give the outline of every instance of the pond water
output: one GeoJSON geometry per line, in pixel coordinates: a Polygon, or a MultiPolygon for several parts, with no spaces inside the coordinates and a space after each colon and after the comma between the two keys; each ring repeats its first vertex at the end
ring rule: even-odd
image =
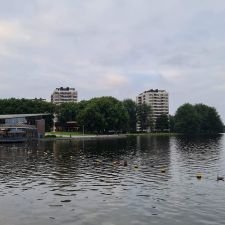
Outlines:
{"type": "Polygon", "coordinates": [[[126,138],[78,141],[63,141],[57,140],[26,144],[0,144],[0,225],[73,225],[109,225],[166,224],[171,225],[180,224],[184,225],[197,224],[225,224],[225,182],[217,180],[217,174],[221,176],[225,175],[225,141],[224,136],[209,138],[196,138],[135,136],[126,138]],[[203,174],[201,179],[196,178],[197,173],[203,174]],[[127,161],[127,166],[123,164],[127,161]]]}

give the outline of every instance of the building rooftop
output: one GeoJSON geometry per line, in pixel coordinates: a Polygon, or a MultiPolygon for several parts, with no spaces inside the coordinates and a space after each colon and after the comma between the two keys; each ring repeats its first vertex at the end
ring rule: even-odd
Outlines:
{"type": "Polygon", "coordinates": [[[138,96],[148,93],[169,93],[165,90],[154,89],[150,89],[148,90],[143,92],[138,95],[138,96]]]}
{"type": "Polygon", "coordinates": [[[4,115],[0,115],[0,119],[9,119],[18,118],[33,117],[43,116],[50,115],[50,113],[40,113],[38,114],[14,114],[4,115]]]}
{"type": "Polygon", "coordinates": [[[164,90],[155,89],[151,89],[149,90],[144,92],[144,93],[151,92],[167,92],[164,90]]]}
{"type": "Polygon", "coordinates": [[[61,87],[60,88],[56,88],[56,90],[61,91],[66,91],[75,90],[75,88],[65,87],[67,88],[61,87]]]}

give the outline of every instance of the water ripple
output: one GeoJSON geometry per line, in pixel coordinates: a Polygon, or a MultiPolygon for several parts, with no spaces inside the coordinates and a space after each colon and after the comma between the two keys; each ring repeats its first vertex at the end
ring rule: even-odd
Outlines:
{"type": "Polygon", "coordinates": [[[149,224],[149,220],[153,224],[222,224],[225,219],[224,213],[225,209],[225,181],[216,182],[217,174],[225,176],[225,148],[224,137],[206,138],[159,137],[140,136],[128,138],[108,140],[86,141],[57,141],[10,145],[0,145],[0,197],[1,201],[0,212],[0,224],[75,224],[149,224]],[[198,180],[195,173],[202,173],[202,179],[198,180]]]}

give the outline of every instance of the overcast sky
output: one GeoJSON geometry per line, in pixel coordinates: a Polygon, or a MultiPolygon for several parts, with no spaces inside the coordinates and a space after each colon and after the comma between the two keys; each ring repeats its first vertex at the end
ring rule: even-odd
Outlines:
{"type": "Polygon", "coordinates": [[[186,102],[195,103],[203,103],[216,107],[225,123],[225,0],[6,0],[0,0],[0,98],[21,97],[28,98],[41,97],[49,100],[52,91],[57,87],[66,86],[75,87],[79,94],[79,100],[91,98],[97,96],[109,95],[120,99],[129,98],[135,99],[136,95],[148,89],[166,89],[170,95],[170,113],[174,113],[178,106],[186,102]]]}

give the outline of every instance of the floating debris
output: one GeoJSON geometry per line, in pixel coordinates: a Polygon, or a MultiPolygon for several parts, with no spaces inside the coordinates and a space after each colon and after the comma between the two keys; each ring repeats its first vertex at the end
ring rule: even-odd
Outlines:
{"type": "Polygon", "coordinates": [[[124,166],[128,166],[128,164],[126,160],[124,162],[124,166]]]}
{"type": "Polygon", "coordinates": [[[64,205],[57,204],[55,205],[49,205],[49,207],[62,207],[64,205]]]}
{"type": "Polygon", "coordinates": [[[165,168],[161,168],[161,173],[166,173],[166,169],[165,168]]]}
{"type": "Polygon", "coordinates": [[[217,181],[224,181],[224,177],[222,176],[217,175],[217,181]]]}
{"type": "Polygon", "coordinates": [[[196,176],[196,178],[200,180],[201,178],[202,180],[203,175],[201,173],[197,173],[196,176]]]}
{"type": "Polygon", "coordinates": [[[66,203],[71,202],[71,200],[61,200],[61,202],[66,203]]]}

